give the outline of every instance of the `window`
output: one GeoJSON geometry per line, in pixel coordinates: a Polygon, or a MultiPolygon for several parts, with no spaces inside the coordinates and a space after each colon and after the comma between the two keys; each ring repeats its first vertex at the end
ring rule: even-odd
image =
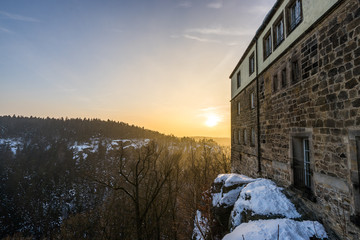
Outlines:
{"type": "Polygon", "coordinates": [[[253,127],[251,130],[251,143],[254,147],[255,143],[255,130],[253,127]]]}
{"type": "Polygon", "coordinates": [[[282,88],[285,88],[287,84],[286,73],[286,69],[285,67],[282,71],[281,76],[281,84],[282,88]]]}
{"type": "Polygon", "coordinates": [[[292,82],[293,84],[299,81],[300,77],[300,73],[298,60],[294,61],[292,63],[291,76],[292,74],[292,82]]]}
{"type": "Polygon", "coordinates": [[[238,142],[240,145],[241,139],[241,131],[239,128],[238,133],[238,142]]]}
{"type": "Polygon", "coordinates": [[[264,60],[270,55],[272,51],[271,36],[271,28],[265,36],[263,40],[263,46],[264,60]]]}
{"type": "Polygon", "coordinates": [[[284,22],[283,13],[281,13],[281,14],[278,18],[273,26],[273,32],[274,44],[274,48],[278,47],[282,42],[284,39],[284,22]]]}
{"type": "Polygon", "coordinates": [[[292,0],[287,7],[287,26],[288,31],[287,34],[289,34],[299,25],[302,20],[302,7],[301,0],[292,0]]]}
{"type": "Polygon", "coordinates": [[[253,72],[254,74],[255,69],[255,65],[254,52],[253,52],[249,58],[249,74],[250,76],[253,72]]]}
{"type": "Polygon", "coordinates": [[[242,103],[238,102],[237,107],[237,111],[238,115],[240,115],[241,109],[241,104],[242,103]]]}
{"type": "Polygon", "coordinates": [[[243,136],[243,142],[245,146],[247,143],[247,133],[246,129],[244,129],[243,136]]]}
{"type": "Polygon", "coordinates": [[[278,80],[277,75],[274,75],[273,78],[273,92],[276,92],[278,89],[278,80]]]}
{"type": "Polygon", "coordinates": [[[254,93],[253,91],[250,95],[250,103],[251,109],[254,109],[255,108],[254,97],[254,93]]]}
{"type": "Polygon", "coordinates": [[[233,133],[233,143],[236,143],[236,130],[234,130],[233,133]]]}
{"type": "Polygon", "coordinates": [[[309,140],[308,138],[294,137],[293,140],[293,160],[294,182],[294,186],[295,186],[301,189],[307,190],[311,190],[311,180],[310,157],[310,153],[309,140]]]}
{"type": "Polygon", "coordinates": [[[241,75],[240,70],[237,74],[237,87],[238,89],[241,85],[241,75]]]}

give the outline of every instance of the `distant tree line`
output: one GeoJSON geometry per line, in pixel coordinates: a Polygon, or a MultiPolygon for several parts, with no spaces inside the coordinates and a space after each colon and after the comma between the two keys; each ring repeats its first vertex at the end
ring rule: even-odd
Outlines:
{"type": "Polygon", "coordinates": [[[145,129],[141,127],[130,125],[126,123],[109,120],[105,121],[99,119],[79,118],[48,118],[29,117],[17,116],[0,116],[0,137],[5,138],[14,138],[19,137],[32,139],[37,137],[49,139],[74,140],[81,141],[85,141],[92,137],[114,138],[147,138],[151,139],[158,138],[171,138],[171,136],[165,136],[165,135],[155,131],[145,129]]]}
{"type": "MultiPolygon", "coordinates": [[[[109,139],[122,137],[118,135],[111,135],[111,129],[122,129],[121,124],[110,121],[90,120],[73,120],[1,117],[0,125],[6,128],[6,137],[15,137],[24,139],[15,154],[8,143],[0,144],[0,238],[28,237],[38,239],[136,239],[140,240],[155,239],[191,239],[196,210],[203,207],[207,191],[217,174],[230,171],[229,149],[220,146],[210,140],[196,141],[190,138],[178,138],[165,136],[156,132],[126,125],[128,130],[132,128],[139,138],[151,138],[150,143],[138,148],[131,147],[121,142],[118,147],[108,148],[109,139]],[[86,155],[76,154],[72,148],[74,141],[80,141],[74,137],[66,137],[70,131],[79,134],[89,128],[92,134],[86,133],[79,138],[83,141],[88,141],[99,133],[96,151],[85,151],[86,155]],[[41,127],[50,131],[57,136],[42,137],[47,134],[41,127]],[[93,126],[102,126],[101,131],[93,126]]],[[[129,135],[125,138],[134,138],[134,135],[129,135]]]]}

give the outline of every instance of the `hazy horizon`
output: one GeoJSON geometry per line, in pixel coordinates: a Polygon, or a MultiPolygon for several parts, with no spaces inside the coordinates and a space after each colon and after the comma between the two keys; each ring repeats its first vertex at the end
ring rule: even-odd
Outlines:
{"type": "Polygon", "coordinates": [[[190,1],[141,0],[137,1],[49,1],[3,0],[0,6],[0,115],[15,115],[58,118],[95,118],[125,122],[163,133],[178,136],[230,137],[230,81],[228,77],[260,25],[263,19],[276,0],[259,0],[249,1],[238,0],[190,1]]]}

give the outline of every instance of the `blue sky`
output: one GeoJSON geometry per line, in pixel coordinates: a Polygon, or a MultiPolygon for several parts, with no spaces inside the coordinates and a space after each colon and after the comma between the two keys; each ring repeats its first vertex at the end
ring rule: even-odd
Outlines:
{"type": "Polygon", "coordinates": [[[228,77],[265,16],[276,0],[217,0],[213,1],[201,0],[178,1],[174,0],[104,0],[100,1],[80,0],[0,0],[0,115],[13,115],[49,117],[85,117],[117,120],[180,136],[230,136],[230,81],[228,77]],[[210,127],[205,125],[210,116],[216,117],[217,125],[210,127]]]}

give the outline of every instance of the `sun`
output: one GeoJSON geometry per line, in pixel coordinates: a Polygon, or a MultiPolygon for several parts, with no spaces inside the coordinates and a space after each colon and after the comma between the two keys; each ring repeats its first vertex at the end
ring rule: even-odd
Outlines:
{"type": "Polygon", "coordinates": [[[205,125],[209,127],[215,127],[220,121],[220,117],[216,115],[212,114],[212,115],[207,116],[207,121],[206,119],[205,125]]]}

